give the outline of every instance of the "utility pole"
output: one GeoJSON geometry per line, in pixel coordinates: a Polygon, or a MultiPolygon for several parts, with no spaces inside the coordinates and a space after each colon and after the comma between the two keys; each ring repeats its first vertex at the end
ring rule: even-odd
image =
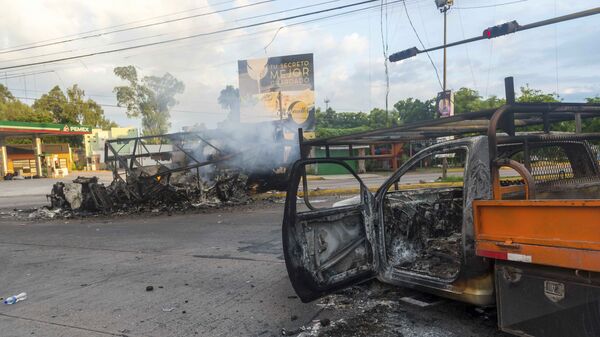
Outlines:
{"type": "MultiPolygon", "coordinates": [[[[442,12],[444,17],[443,26],[443,42],[444,46],[443,51],[443,78],[442,91],[445,95],[447,88],[447,50],[446,46],[447,42],[447,13],[453,3],[453,0],[435,0],[436,5],[438,9],[442,12]]],[[[442,179],[446,179],[448,170],[448,161],[446,155],[442,159],[442,179]]]]}
{"type": "Polygon", "coordinates": [[[437,7],[444,16],[443,39],[444,43],[443,54],[443,86],[442,90],[446,92],[447,82],[447,72],[446,68],[447,62],[447,52],[446,48],[447,40],[447,12],[453,4],[453,0],[434,0],[437,7]]]}
{"type": "MultiPolygon", "coordinates": [[[[447,74],[447,49],[448,48],[444,47],[443,52],[443,86],[442,90],[446,92],[447,74]]],[[[444,36],[443,40],[444,46],[446,45],[447,41],[447,11],[450,7],[445,7],[443,11],[444,17],[444,36]]]]}

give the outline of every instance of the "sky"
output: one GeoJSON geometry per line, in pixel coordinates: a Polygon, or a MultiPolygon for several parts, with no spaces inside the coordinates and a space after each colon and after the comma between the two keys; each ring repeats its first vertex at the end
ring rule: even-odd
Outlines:
{"type": "MultiPolygon", "coordinates": [[[[3,1],[0,16],[0,68],[115,49],[269,21],[273,23],[147,47],[35,66],[0,70],[0,82],[28,104],[58,84],[63,89],[77,83],[88,96],[103,105],[107,117],[123,126],[140,126],[139,120],[126,118],[125,109],[117,107],[113,87],[125,84],[112,73],[116,66],[134,65],[141,75],[162,76],[167,71],[185,83],[185,92],[176,97],[179,103],[171,113],[171,132],[180,131],[182,127],[202,123],[212,128],[228,114],[217,103],[219,92],[227,85],[238,86],[237,60],[270,56],[307,53],[314,53],[316,105],[323,108],[327,97],[335,111],[365,111],[385,107],[386,79],[384,68],[385,44],[389,54],[415,46],[423,49],[408,19],[426,48],[443,44],[443,17],[432,0],[383,1],[383,10],[380,1],[284,21],[290,16],[356,3],[361,0],[294,1],[290,0],[196,0],[131,0],[125,1],[25,0],[20,1],[3,1]],[[194,14],[196,18],[180,19],[194,14]]],[[[516,87],[527,85],[548,92],[558,93],[565,101],[580,101],[600,94],[600,14],[497,38],[449,48],[447,52],[447,68],[448,88],[456,90],[462,87],[474,88],[483,96],[504,96],[503,78],[513,75],[516,87]]],[[[481,35],[484,28],[514,20],[522,25],[599,6],[600,0],[456,0],[447,15],[448,42],[481,35]]],[[[425,99],[433,98],[441,89],[433,63],[442,77],[442,51],[425,54],[389,65],[389,104],[410,97],[425,99]]]]}

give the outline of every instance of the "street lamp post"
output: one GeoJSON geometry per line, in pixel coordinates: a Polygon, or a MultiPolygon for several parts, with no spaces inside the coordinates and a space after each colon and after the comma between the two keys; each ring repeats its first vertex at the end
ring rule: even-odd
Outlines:
{"type": "Polygon", "coordinates": [[[446,48],[447,40],[447,12],[450,8],[453,3],[453,0],[434,0],[437,7],[444,15],[443,39],[444,48],[443,49],[443,80],[442,91],[446,91],[447,83],[447,72],[446,68],[447,62],[447,52],[446,48]]]}
{"type": "MultiPolygon", "coordinates": [[[[447,11],[451,8],[449,7],[453,4],[453,0],[435,0],[436,5],[438,9],[442,12],[444,16],[443,33],[443,42],[444,46],[443,51],[443,77],[442,92],[445,93],[447,86],[447,50],[446,46],[447,42],[447,11]]],[[[447,179],[448,163],[447,158],[443,156],[442,161],[442,179],[447,179]]]]}

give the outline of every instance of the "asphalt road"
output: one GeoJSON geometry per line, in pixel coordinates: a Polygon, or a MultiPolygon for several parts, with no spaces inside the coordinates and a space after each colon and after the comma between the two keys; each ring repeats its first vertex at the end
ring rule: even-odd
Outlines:
{"type": "Polygon", "coordinates": [[[46,195],[50,193],[54,184],[59,181],[70,182],[79,176],[91,177],[94,176],[98,177],[100,182],[106,185],[110,184],[112,180],[112,173],[107,171],[79,171],[72,172],[69,176],[62,178],[27,179],[21,180],[0,181],[0,209],[15,208],[37,207],[48,204],[46,195]]]}
{"type": "MultiPolygon", "coordinates": [[[[381,305],[376,302],[365,318],[365,296],[358,300],[351,293],[343,306],[322,305],[333,300],[303,304],[294,295],[283,261],[280,229],[282,217],[282,205],[277,203],[261,203],[251,205],[192,214],[127,216],[78,220],[32,221],[0,216],[0,296],[4,297],[26,291],[28,299],[13,305],[0,305],[0,335],[4,337],[39,336],[49,337],[112,336],[280,336],[282,330],[296,331],[303,326],[315,326],[314,319],[328,318],[337,323],[325,336],[349,336],[338,328],[349,321],[367,333],[355,336],[398,336],[401,330],[404,336],[496,336],[495,323],[473,314],[473,308],[446,301],[429,311],[407,305],[398,306],[396,295],[383,302],[388,309],[380,310],[381,305]],[[386,322],[386,328],[381,330],[378,322],[386,322]],[[153,291],[146,291],[146,286],[153,286],[153,291]]],[[[407,296],[415,291],[403,290],[402,296],[407,296]]]]}
{"type": "Polygon", "coordinates": [[[0,221],[0,297],[27,291],[29,299],[11,306],[0,306],[0,336],[121,336],[275,336],[284,328],[297,326],[289,318],[294,315],[299,322],[309,322],[320,310],[315,304],[303,304],[294,298],[282,258],[280,233],[281,211],[280,207],[255,210],[252,206],[234,212],[230,210],[208,214],[80,220],[76,221],[26,222],[7,219],[0,221]],[[146,286],[154,286],[154,291],[146,292],[146,286]]]}

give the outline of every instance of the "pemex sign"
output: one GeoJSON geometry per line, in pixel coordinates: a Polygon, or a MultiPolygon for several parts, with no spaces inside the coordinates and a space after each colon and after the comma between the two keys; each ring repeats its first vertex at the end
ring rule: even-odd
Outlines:
{"type": "Polygon", "coordinates": [[[44,123],[14,122],[16,121],[0,121],[0,134],[14,135],[25,134],[45,134],[68,135],[80,135],[89,134],[93,131],[91,126],[68,124],[44,123]]]}

